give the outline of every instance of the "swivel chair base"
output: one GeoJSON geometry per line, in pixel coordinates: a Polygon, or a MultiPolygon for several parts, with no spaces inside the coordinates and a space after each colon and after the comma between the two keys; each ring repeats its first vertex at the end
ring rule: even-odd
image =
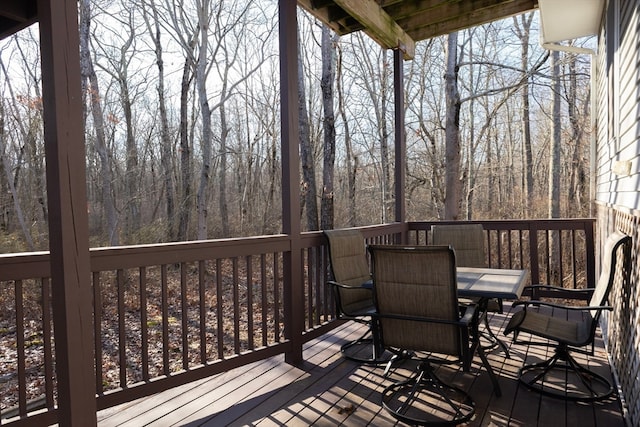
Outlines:
{"type": "Polygon", "coordinates": [[[519,381],[528,388],[551,397],[574,401],[591,402],[605,399],[612,395],[614,390],[609,380],[600,375],[581,366],[569,353],[567,347],[560,345],[551,359],[541,362],[523,366],[519,373],[519,381]]]}
{"type": "Polygon", "coordinates": [[[361,337],[356,340],[346,343],[341,346],[341,353],[345,358],[356,362],[375,365],[388,363],[392,356],[391,353],[383,349],[377,349],[370,331],[368,331],[361,337]]]}
{"type": "Polygon", "coordinates": [[[469,395],[463,390],[446,384],[437,377],[430,364],[425,361],[418,366],[416,375],[405,381],[395,383],[385,388],[382,394],[382,405],[393,417],[403,422],[413,425],[440,426],[451,426],[466,422],[473,417],[475,410],[475,404],[469,395]]]}

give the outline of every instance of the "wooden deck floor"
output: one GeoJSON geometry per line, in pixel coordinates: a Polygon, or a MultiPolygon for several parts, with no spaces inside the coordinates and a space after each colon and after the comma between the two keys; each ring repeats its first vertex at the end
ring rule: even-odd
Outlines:
{"type": "MultiPolygon", "coordinates": [[[[309,343],[304,350],[305,363],[301,368],[285,364],[282,355],[123,405],[103,411],[98,414],[99,425],[103,427],[120,426],[336,426],[372,426],[405,425],[396,422],[380,407],[381,391],[391,381],[382,377],[383,367],[360,365],[340,356],[340,345],[361,335],[361,326],[350,322],[331,333],[309,343]]],[[[544,397],[517,384],[516,377],[525,357],[530,361],[537,357],[543,357],[546,350],[510,344],[511,359],[506,359],[500,349],[493,350],[489,355],[489,360],[498,377],[503,397],[494,397],[487,373],[481,368],[478,359],[468,374],[452,368],[439,368],[439,375],[468,390],[476,403],[476,413],[469,426],[624,426],[619,401],[614,397],[597,404],[582,404],[544,397]]],[[[610,376],[606,354],[600,345],[593,357],[581,359],[601,373],[610,376]]],[[[494,314],[491,321],[494,331],[502,331],[503,324],[510,314],[494,314]]]]}

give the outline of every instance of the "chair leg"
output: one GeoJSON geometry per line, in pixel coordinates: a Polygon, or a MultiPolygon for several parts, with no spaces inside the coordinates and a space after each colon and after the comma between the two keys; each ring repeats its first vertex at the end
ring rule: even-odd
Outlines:
{"type": "Polygon", "coordinates": [[[528,388],[552,397],[575,401],[590,402],[605,399],[612,395],[614,390],[609,380],[598,374],[580,365],[571,355],[566,345],[562,344],[556,348],[554,355],[549,359],[542,362],[526,365],[521,368],[519,375],[519,381],[528,388]]]}
{"type": "Polygon", "coordinates": [[[393,356],[388,360],[387,364],[383,373],[383,377],[386,378],[390,372],[393,367],[393,365],[397,363],[405,360],[410,359],[414,356],[414,353],[406,350],[402,350],[398,352],[394,352],[393,356]]]}
{"type": "Polygon", "coordinates": [[[341,354],[347,359],[362,363],[374,364],[374,365],[386,363],[390,360],[391,355],[382,348],[374,337],[376,332],[369,329],[362,336],[355,340],[346,343],[341,346],[341,354]]]}
{"type": "Polygon", "coordinates": [[[414,376],[407,380],[395,383],[385,388],[382,394],[382,405],[392,416],[401,421],[414,425],[427,425],[448,426],[463,423],[471,419],[475,411],[475,404],[469,395],[461,389],[446,384],[439,379],[429,363],[425,361],[419,365],[414,376]]]}

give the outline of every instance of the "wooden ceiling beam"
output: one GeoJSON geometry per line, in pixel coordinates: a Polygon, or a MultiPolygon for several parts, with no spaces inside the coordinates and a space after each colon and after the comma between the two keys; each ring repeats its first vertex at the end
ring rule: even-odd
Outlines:
{"type": "Polygon", "coordinates": [[[3,0],[0,3],[0,17],[8,18],[8,19],[19,22],[28,22],[33,19],[36,14],[37,16],[37,8],[35,0],[3,0]]]}
{"type": "Polygon", "coordinates": [[[0,0],[0,40],[36,22],[37,18],[37,0],[0,0]]]}
{"type": "Polygon", "coordinates": [[[348,13],[364,26],[364,31],[384,48],[393,49],[399,48],[403,52],[404,60],[411,59],[415,56],[415,41],[395,22],[391,16],[380,7],[378,3],[373,0],[335,0],[336,4],[348,13]]]}
{"type": "Polygon", "coordinates": [[[351,29],[345,26],[343,20],[348,18],[348,14],[337,7],[332,0],[329,4],[323,3],[319,3],[312,0],[298,0],[299,5],[325,24],[339,35],[343,35],[352,31],[351,29]]]}
{"type": "Polygon", "coordinates": [[[433,9],[426,13],[415,14],[408,18],[399,20],[398,24],[405,28],[411,28],[410,34],[416,40],[421,40],[447,34],[459,30],[487,23],[498,19],[502,19],[536,9],[538,4],[537,0],[481,0],[472,2],[449,3],[438,9],[433,9]]]}

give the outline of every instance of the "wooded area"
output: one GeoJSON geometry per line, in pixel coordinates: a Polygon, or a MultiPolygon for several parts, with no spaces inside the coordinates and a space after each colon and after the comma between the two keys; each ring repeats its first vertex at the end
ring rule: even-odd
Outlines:
{"type": "MultiPolygon", "coordinates": [[[[276,3],[262,1],[160,0],[80,0],[81,62],[85,103],[88,207],[93,246],[101,246],[271,234],[281,232],[279,89],[276,3]]],[[[405,64],[408,220],[567,217],[588,215],[590,124],[590,58],[586,55],[547,52],[538,45],[538,17],[532,13],[417,43],[415,59],[405,64]]],[[[385,51],[360,32],[340,38],[299,9],[299,30],[301,191],[300,212],[305,230],[393,222],[393,81],[392,52],[385,51]]],[[[48,249],[40,68],[37,30],[29,28],[0,43],[0,152],[2,156],[0,211],[0,252],[48,249]]]]}

